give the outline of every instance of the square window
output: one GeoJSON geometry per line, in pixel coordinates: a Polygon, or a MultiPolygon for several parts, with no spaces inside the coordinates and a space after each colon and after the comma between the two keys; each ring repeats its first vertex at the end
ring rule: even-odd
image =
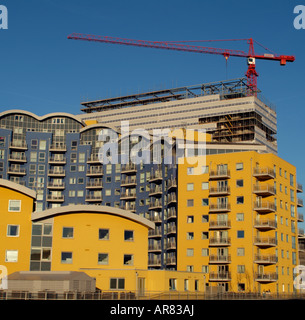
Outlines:
{"type": "Polygon", "coordinates": [[[205,223],[209,222],[209,216],[207,215],[202,215],[202,222],[205,223]]]}
{"type": "Polygon", "coordinates": [[[21,200],[9,200],[9,204],[8,209],[9,212],[20,212],[21,210],[21,200]]]}
{"type": "Polygon", "coordinates": [[[109,229],[99,229],[99,240],[109,240],[109,229]]]}
{"type": "Polygon", "coordinates": [[[125,289],[125,279],[123,278],[111,278],[110,281],[110,289],[125,289]]]}
{"type": "Polygon", "coordinates": [[[5,262],[18,262],[18,250],[6,250],[5,257],[5,262]]]}
{"type": "Polygon", "coordinates": [[[243,163],[236,163],[236,171],[240,171],[243,170],[243,163]]]}
{"type": "Polygon", "coordinates": [[[127,241],[134,241],[134,231],[130,230],[125,230],[124,233],[124,240],[127,241]]]}
{"type": "Polygon", "coordinates": [[[244,221],[244,213],[237,213],[236,216],[236,221],[244,221]]]}
{"type": "Polygon", "coordinates": [[[193,191],[194,189],[194,184],[192,183],[188,183],[187,186],[187,191],[193,191]]]}
{"type": "Polygon", "coordinates": [[[236,187],[243,187],[244,186],[243,179],[238,179],[240,180],[236,180],[236,187]]]}
{"type": "Polygon", "coordinates": [[[194,205],[194,200],[192,199],[188,199],[187,202],[187,207],[193,207],[194,205]]]}
{"type": "Polygon", "coordinates": [[[40,140],[39,145],[39,150],[46,150],[46,140],[40,140]]]}
{"type": "Polygon", "coordinates": [[[194,238],[194,232],[187,232],[187,240],[193,240],[194,238]]]}
{"type": "Polygon", "coordinates": [[[188,167],[187,170],[187,175],[193,175],[194,173],[194,168],[192,167],[188,167]]]}
{"type": "Polygon", "coordinates": [[[64,238],[73,238],[74,232],[74,228],[72,227],[63,227],[62,236],[64,238]]]}
{"type": "Polygon", "coordinates": [[[238,230],[237,233],[237,238],[244,238],[244,231],[242,230],[238,230]]]}
{"type": "Polygon", "coordinates": [[[203,200],[202,198],[202,206],[208,206],[209,204],[209,199],[208,198],[204,198],[203,200]]]}
{"type": "Polygon", "coordinates": [[[244,197],[242,196],[237,196],[237,204],[243,204],[244,202],[244,197]]]}
{"type": "Polygon", "coordinates": [[[202,190],[208,190],[209,188],[209,183],[207,182],[202,182],[202,190]]]}
{"type": "Polygon", "coordinates": [[[72,262],[72,252],[62,252],[61,255],[61,263],[71,264],[72,262]]]}
{"type": "Polygon", "coordinates": [[[243,248],[237,248],[237,256],[245,256],[245,249],[243,248]]]}
{"type": "Polygon", "coordinates": [[[202,240],[210,239],[209,238],[209,232],[202,232],[202,240]]]}
{"type": "Polygon", "coordinates": [[[192,248],[188,248],[187,251],[187,256],[194,256],[194,249],[192,248]]]}
{"type": "Polygon", "coordinates": [[[133,255],[129,254],[125,254],[124,257],[123,264],[126,265],[133,265],[133,255]]]}
{"type": "Polygon", "coordinates": [[[194,223],[194,216],[187,216],[187,223],[194,223]]]}
{"type": "Polygon", "coordinates": [[[108,265],[108,253],[98,253],[98,264],[107,265],[108,265]]]}
{"type": "Polygon", "coordinates": [[[7,228],[7,236],[12,237],[18,237],[19,235],[19,225],[8,225],[7,228]]]}

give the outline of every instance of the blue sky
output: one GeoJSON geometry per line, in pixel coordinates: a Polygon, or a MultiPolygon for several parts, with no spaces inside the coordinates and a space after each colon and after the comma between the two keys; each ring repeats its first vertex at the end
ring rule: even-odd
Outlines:
{"type": "MultiPolygon", "coordinates": [[[[224,58],[220,56],[122,46],[67,40],[67,35],[73,32],[87,33],[147,40],[191,40],[253,38],[279,54],[296,55],[296,61],[282,68],[278,62],[257,61],[258,86],[266,97],[277,106],[278,124],[278,144],[280,156],[297,167],[299,181],[305,185],[305,136],[303,131],[305,118],[305,54],[305,30],[296,30],[293,25],[295,5],[305,4],[305,0],[250,1],[238,0],[224,1],[190,0],[186,1],[176,0],[85,0],[0,0],[0,4],[7,6],[9,14],[8,23],[8,30],[0,30],[1,51],[0,96],[0,111],[16,108],[30,111],[42,115],[50,112],[63,111],[75,114],[80,113],[80,101],[161,88],[191,85],[240,77],[244,76],[247,68],[245,59],[230,57],[227,72],[224,58]]],[[[245,43],[225,42],[221,46],[225,48],[249,50],[245,43]]],[[[257,47],[258,52],[264,51],[257,47]]]]}

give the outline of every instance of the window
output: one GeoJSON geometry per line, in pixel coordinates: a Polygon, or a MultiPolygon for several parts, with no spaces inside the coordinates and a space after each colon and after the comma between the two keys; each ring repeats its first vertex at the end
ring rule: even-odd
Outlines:
{"type": "Polygon", "coordinates": [[[79,163],[85,163],[85,153],[79,153],[79,163]]]}
{"type": "Polygon", "coordinates": [[[109,240],[109,229],[99,229],[99,240],[109,240]]]}
{"type": "Polygon", "coordinates": [[[187,186],[187,191],[193,191],[194,189],[194,184],[192,183],[188,183],[187,186]]]}
{"type": "Polygon", "coordinates": [[[77,154],[75,153],[71,153],[70,158],[71,163],[76,163],[77,161],[77,154]]]}
{"type": "Polygon", "coordinates": [[[209,216],[207,215],[202,215],[202,223],[205,223],[209,222],[209,216]]]}
{"type": "Polygon", "coordinates": [[[243,170],[243,163],[236,163],[236,171],[240,171],[243,170]]]}
{"type": "Polygon", "coordinates": [[[194,168],[192,167],[188,167],[187,170],[187,175],[193,175],[194,173],[194,168]]]}
{"type": "Polygon", "coordinates": [[[203,265],[202,268],[202,273],[209,273],[209,266],[207,265],[203,265]]]}
{"type": "Polygon", "coordinates": [[[192,232],[187,232],[187,240],[193,240],[194,238],[194,233],[192,232]]]}
{"type": "Polygon", "coordinates": [[[194,266],[192,265],[188,265],[186,269],[187,272],[194,272],[194,266]]]}
{"type": "Polygon", "coordinates": [[[125,230],[124,233],[124,240],[127,241],[134,241],[134,231],[130,230],[125,230]]]}
{"type": "Polygon", "coordinates": [[[108,253],[98,253],[98,264],[107,265],[108,265],[108,253]]]}
{"type": "Polygon", "coordinates": [[[237,196],[237,204],[243,204],[244,202],[244,197],[242,196],[237,196]]]}
{"type": "Polygon", "coordinates": [[[294,192],[294,191],[292,188],[290,191],[290,199],[293,203],[295,201],[294,192]]]}
{"type": "Polygon", "coordinates": [[[187,223],[194,223],[194,216],[187,216],[187,223]]]}
{"type": "Polygon", "coordinates": [[[71,150],[75,151],[76,149],[77,151],[77,141],[71,141],[71,150]]]}
{"type": "Polygon", "coordinates": [[[9,200],[9,204],[8,211],[11,212],[20,212],[21,210],[21,200],[9,200]]]}
{"type": "Polygon", "coordinates": [[[79,165],[78,168],[79,173],[80,172],[84,172],[85,170],[85,166],[83,165],[79,165]]]}
{"type": "Polygon", "coordinates": [[[71,264],[72,262],[72,252],[62,252],[61,255],[61,263],[71,264]]]}
{"type": "Polygon", "coordinates": [[[64,238],[73,238],[74,232],[74,228],[72,227],[63,227],[62,236],[64,238]]]}
{"type": "Polygon", "coordinates": [[[202,174],[210,173],[209,172],[209,166],[202,166],[202,174]]]}
{"type": "Polygon", "coordinates": [[[7,236],[10,237],[18,237],[19,235],[19,225],[8,225],[7,228],[7,236]]]}
{"type": "Polygon", "coordinates": [[[290,186],[294,186],[294,175],[290,174],[290,186]]]}
{"type": "Polygon", "coordinates": [[[33,139],[32,141],[31,139],[31,148],[35,150],[37,150],[38,146],[38,140],[37,139],[33,139]]]}
{"type": "Polygon", "coordinates": [[[45,155],[47,155],[43,152],[39,152],[39,162],[45,162],[45,155]]]}
{"type": "Polygon", "coordinates": [[[39,143],[39,150],[46,150],[46,140],[40,140],[39,143]]]}
{"type": "Polygon", "coordinates": [[[5,156],[5,150],[0,150],[0,159],[3,160],[5,156]]]}
{"type": "Polygon", "coordinates": [[[243,248],[237,248],[237,256],[245,256],[245,249],[243,248]]]}
{"type": "Polygon", "coordinates": [[[295,206],[293,205],[291,205],[291,217],[295,217],[295,206]]]}
{"type": "Polygon", "coordinates": [[[176,287],[177,279],[171,278],[169,280],[169,290],[176,290],[176,287]]]}
{"type": "Polygon", "coordinates": [[[194,249],[192,248],[188,248],[187,251],[187,256],[194,256],[194,249]]]}
{"type": "Polygon", "coordinates": [[[126,265],[133,265],[133,255],[129,254],[124,254],[123,264],[126,265]]]}
{"type": "Polygon", "coordinates": [[[71,165],[70,167],[70,171],[73,172],[77,171],[76,170],[76,165],[71,165]]]}
{"type": "Polygon", "coordinates": [[[184,279],[184,290],[187,291],[189,290],[189,280],[188,279],[184,279]]]}
{"type": "Polygon", "coordinates": [[[76,184],[76,178],[70,178],[69,180],[69,184],[76,184]]]}
{"type": "Polygon", "coordinates": [[[244,213],[237,213],[236,216],[236,221],[244,221],[244,213]]]}
{"type": "Polygon", "coordinates": [[[38,165],[38,174],[40,175],[44,175],[45,173],[45,165],[38,165]]]}
{"type": "Polygon", "coordinates": [[[5,257],[5,262],[18,262],[18,250],[6,250],[5,257]]]}
{"type": "Polygon", "coordinates": [[[208,206],[209,204],[209,199],[208,198],[204,198],[203,200],[202,198],[202,206],[208,206]]]}
{"type": "Polygon", "coordinates": [[[110,289],[125,289],[125,278],[110,278],[110,289]]]}
{"type": "Polygon", "coordinates": [[[202,232],[202,240],[205,240],[209,238],[209,232],[202,232]]]}
{"type": "Polygon", "coordinates": [[[37,152],[31,152],[30,155],[30,162],[37,162],[37,152]]]}
{"type": "Polygon", "coordinates": [[[76,195],[75,190],[70,190],[69,193],[69,197],[75,197],[75,193],[76,195]]]}
{"type": "Polygon", "coordinates": [[[244,238],[244,231],[242,230],[238,230],[237,233],[237,238],[244,238]]]}
{"type": "Polygon", "coordinates": [[[193,207],[194,205],[194,200],[192,199],[188,199],[187,202],[187,207],[193,207]]]}
{"type": "Polygon", "coordinates": [[[243,181],[243,179],[239,179],[241,180],[236,180],[236,187],[243,187],[244,186],[243,181]]]}
{"type": "Polygon", "coordinates": [[[245,273],[245,266],[243,265],[237,265],[237,273],[245,273]]]}
{"type": "Polygon", "coordinates": [[[202,190],[208,190],[209,188],[209,183],[207,182],[202,182],[202,190]]]}
{"type": "Polygon", "coordinates": [[[0,139],[0,147],[5,147],[5,137],[1,136],[0,139]]]}
{"type": "Polygon", "coordinates": [[[82,190],[78,190],[77,193],[77,197],[83,197],[84,195],[84,191],[82,190]]]}
{"type": "Polygon", "coordinates": [[[202,248],[202,256],[209,256],[209,249],[207,248],[202,248]]]}

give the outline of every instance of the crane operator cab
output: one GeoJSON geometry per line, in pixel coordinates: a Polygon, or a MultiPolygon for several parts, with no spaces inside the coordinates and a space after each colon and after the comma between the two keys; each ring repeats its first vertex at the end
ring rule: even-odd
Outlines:
{"type": "Polygon", "coordinates": [[[248,65],[255,65],[255,58],[251,57],[249,57],[248,60],[248,65]]]}

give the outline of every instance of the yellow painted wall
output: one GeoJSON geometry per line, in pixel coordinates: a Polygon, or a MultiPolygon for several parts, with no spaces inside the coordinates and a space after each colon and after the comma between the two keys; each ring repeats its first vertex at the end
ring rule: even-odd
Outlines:
{"type": "Polygon", "coordinates": [[[30,257],[31,235],[32,229],[31,214],[33,210],[33,199],[30,197],[17,191],[4,187],[0,187],[0,260],[0,265],[3,265],[8,269],[8,275],[16,271],[25,270],[29,270],[30,257]],[[18,250],[18,262],[5,262],[6,250],[18,250]],[[9,200],[21,200],[21,212],[8,212],[9,204],[9,200]],[[13,237],[7,235],[7,231],[8,225],[19,225],[19,236],[13,237]]]}
{"type": "MultiPolygon", "coordinates": [[[[292,252],[296,253],[296,265],[298,261],[297,231],[296,178],[296,171],[295,167],[273,154],[261,154],[254,152],[241,152],[237,153],[212,155],[207,156],[206,164],[209,168],[209,173],[197,175],[187,175],[187,168],[191,166],[185,160],[185,164],[179,165],[178,174],[178,210],[179,214],[178,225],[178,250],[177,254],[178,260],[177,266],[178,270],[185,271],[188,266],[193,266],[195,272],[202,272],[202,266],[208,266],[209,270],[208,277],[210,272],[217,272],[219,264],[210,264],[210,255],[217,255],[217,248],[209,244],[210,238],[214,236],[215,232],[227,231],[231,242],[228,247],[228,253],[231,257],[231,262],[222,265],[226,265],[231,273],[231,279],[228,283],[228,290],[238,291],[238,283],[244,283],[247,291],[264,290],[292,292],[293,288],[293,271],[292,252]],[[209,198],[209,205],[217,203],[217,197],[222,197],[226,195],[211,196],[208,190],[202,190],[202,182],[209,182],[209,189],[217,186],[217,180],[209,180],[211,170],[216,170],[219,164],[227,164],[231,178],[227,179],[231,194],[227,196],[231,209],[227,214],[232,226],[226,230],[220,228],[216,230],[210,228],[210,221],[217,220],[217,213],[210,213],[209,206],[202,206],[202,198],[209,198]],[[253,262],[255,255],[258,251],[258,247],[252,244],[254,237],[258,235],[262,237],[275,237],[277,231],[278,246],[261,249],[260,255],[277,254],[278,260],[277,264],[263,265],[264,273],[278,272],[278,282],[261,283],[252,278],[258,270],[258,264],[253,262]],[[273,187],[276,182],[277,195],[263,197],[262,201],[269,201],[273,203],[275,198],[277,199],[277,212],[258,214],[254,209],[254,202],[257,196],[253,192],[254,184],[258,183],[261,185],[268,184],[273,187]],[[258,181],[252,174],[253,168],[257,166],[263,168],[268,167],[276,170],[276,178],[263,181],[258,181]],[[253,226],[257,215],[262,219],[277,219],[277,230],[260,231],[253,226]],[[236,213],[244,213],[244,221],[237,221],[236,213]],[[237,248],[244,248],[245,256],[237,256],[237,248]],[[245,273],[237,273],[238,265],[245,265],[245,273]],[[237,204],[237,196],[244,196],[244,204],[237,204]],[[209,215],[209,223],[202,223],[202,215],[209,215]],[[203,248],[209,248],[209,256],[201,256],[203,248]],[[290,208],[291,204],[295,205],[295,217],[291,216],[290,208]],[[236,171],[236,163],[243,163],[243,170],[236,171]],[[290,173],[294,174],[294,186],[290,187],[290,173]],[[187,207],[187,199],[193,199],[194,207],[187,207]],[[190,248],[194,250],[194,256],[187,256],[186,251],[190,248]],[[187,232],[193,232],[195,238],[187,240],[187,232]],[[237,231],[244,231],[244,238],[237,238],[237,231]],[[208,232],[209,239],[202,240],[202,232],[208,232]],[[194,190],[188,192],[186,186],[192,182],[194,190]],[[294,220],[296,227],[296,232],[291,232],[291,224],[294,220]],[[237,187],[236,180],[243,180],[243,187],[237,187]],[[296,248],[292,250],[292,239],[294,235],[296,242],[296,248]],[[294,194],[294,201],[290,201],[290,189],[294,194]],[[194,222],[190,223],[189,216],[194,216],[194,222]],[[281,167],[282,176],[278,173],[281,167]],[[282,258],[282,250],[284,250],[284,258],[282,258]],[[288,190],[285,195],[285,186],[288,190]],[[284,267],[284,275],[281,274],[284,267]],[[282,233],[284,241],[281,240],[282,233]],[[285,240],[288,235],[288,242],[285,240]],[[280,183],[282,187],[280,192],[280,183]]],[[[209,286],[214,286],[219,283],[211,280],[209,286]]]]}

